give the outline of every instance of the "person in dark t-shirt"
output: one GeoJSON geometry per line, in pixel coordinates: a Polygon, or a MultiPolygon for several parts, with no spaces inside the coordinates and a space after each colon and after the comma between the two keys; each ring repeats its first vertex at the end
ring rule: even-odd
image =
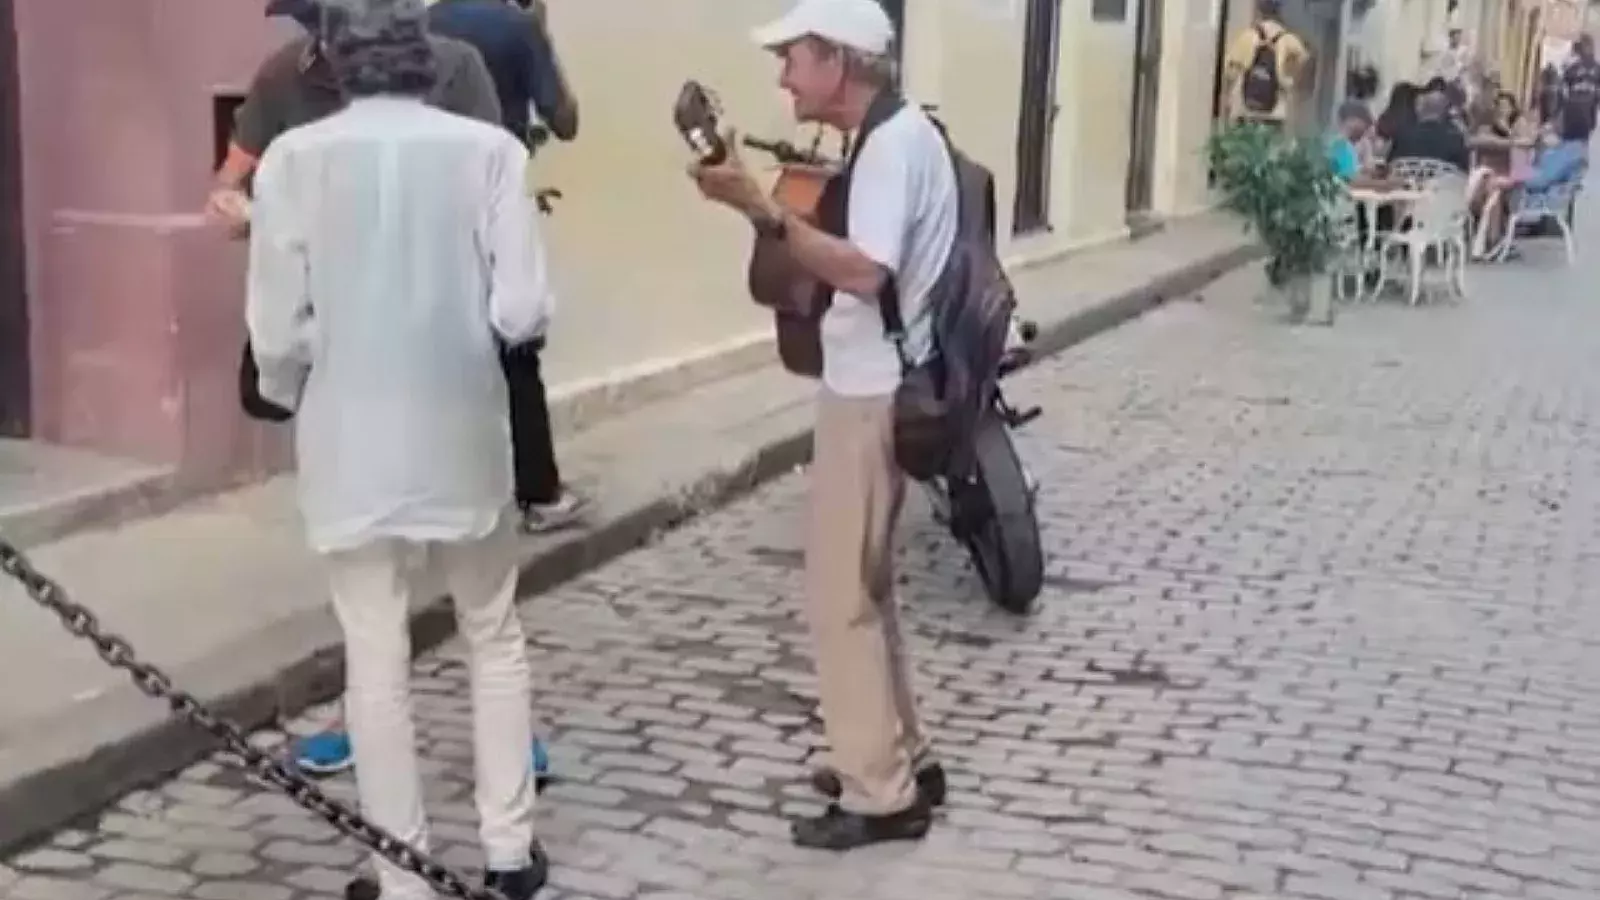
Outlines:
{"type": "MultiPolygon", "coordinates": [[[[207,207],[207,214],[226,223],[235,236],[242,237],[249,231],[244,200],[255,165],[273,139],[289,129],[316,121],[341,109],[345,102],[319,37],[323,14],[317,0],[268,0],[265,15],[290,17],[304,28],[307,33],[276,50],[259,67],[243,104],[238,108],[226,158],[219,170],[207,207]]],[[[434,36],[430,40],[440,78],[428,101],[441,109],[500,125],[502,114],[489,74],[474,47],[456,40],[434,36]]]]}
{"type": "Polygon", "coordinates": [[[1561,111],[1562,91],[1562,82],[1561,73],[1553,63],[1548,63],[1540,72],[1536,97],[1536,109],[1540,123],[1556,123],[1561,111]]]}
{"type": "Polygon", "coordinates": [[[1574,57],[1567,65],[1562,75],[1562,100],[1563,114],[1572,128],[1581,127],[1592,134],[1596,121],[1596,111],[1600,104],[1600,61],[1596,60],[1592,36],[1583,35],[1574,44],[1574,57]]]}
{"type": "Polygon", "coordinates": [[[1436,91],[1421,95],[1417,101],[1417,122],[1399,131],[1391,144],[1387,158],[1391,164],[1401,159],[1429,159],[1449,163],[1465,174],[1470,168],[1470,154],[1465,136],[1457,126],[1448,120],[1449,100],[1444,94],[1436,91]]]}

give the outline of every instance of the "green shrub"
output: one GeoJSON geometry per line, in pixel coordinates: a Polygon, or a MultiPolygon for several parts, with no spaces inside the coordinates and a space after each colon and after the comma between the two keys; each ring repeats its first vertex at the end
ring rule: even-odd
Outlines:
{"type": "Polygon", "coordinates": [[[1341,188],[1320,141],[1288,138],[1272,128],[1254,123],[1239,123],[1214,134],[1207,143],[1207,157],[1225,208],[1239,214],[1264,245],[1269,253],[1268,276],[1274,286],[1325,271],[1335,249],[1335,225],[1331,208],[1341,188]]]}

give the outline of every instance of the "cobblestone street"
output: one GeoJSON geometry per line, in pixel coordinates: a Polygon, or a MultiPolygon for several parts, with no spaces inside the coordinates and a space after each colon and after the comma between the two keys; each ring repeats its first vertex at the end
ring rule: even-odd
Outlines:
{"type": "MultiPolygon", "coordinates": [[[[980,900],[1509,898],[1591,900],[1600,895],[1600,541],[1600,311],[1586,266],[1558,269],[1555,248],[1531,245],[1526,262],[1472,271],[1473,300],[1412,309],[1389,303],[1346,310],[1334,329],[1289,329],[1251,300],[1258,283],[1242,273],[1213,286],[1203,303],[1179,302],[1015,378],[1016,399],[1047,406],[1023,446],[1039,477],[1050,578],[1040,614],[1023,622],[989,609],[964,559],[914,501],[903,528],[902,592],[928,718],[952,773],[951,805],[925,843],[827,857],[789,847],[783,815],[817,807],[803,779],[814,747],[808,643],[798,617],[802,480],[793,476],[527,606],[542,716],[561,780],[544,794],[540,826],[556,863],[550,898],[980,900]]],[[[214,759],[0,866],[0,896],[10,900],[307,900],[335,896],[363,857],[359,849],[214,759]]],[[[477,866],[465,674],[454,645],[417,665],[437,847],[448,862],[477,866]]]]}

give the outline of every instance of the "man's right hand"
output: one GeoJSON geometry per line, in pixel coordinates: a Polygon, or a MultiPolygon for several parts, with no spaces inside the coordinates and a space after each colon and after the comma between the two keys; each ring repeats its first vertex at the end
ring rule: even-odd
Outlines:
{"type": "Polygon", "coordinates": [[[207,218],[225,227],[231,237],[239,240],[249,236],[250,230],[250,200],[243,191],[235,188],[219,187],[212,190],[207,200],[205,211],[207,218]]]}

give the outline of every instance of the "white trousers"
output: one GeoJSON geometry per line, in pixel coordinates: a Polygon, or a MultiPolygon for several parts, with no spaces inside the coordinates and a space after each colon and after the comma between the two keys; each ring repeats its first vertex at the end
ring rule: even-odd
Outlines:
{"type": "MultiPolygon", "coordinates": [[[[411,651],[409,617],[418,565],[437,565],[454,602],[459,631],[468,646],[473,707],[476,792],[482,846],[490,869],[516,869],[529,865],[535,790],[530,754],[532,736],[530,671],[525,653],[525,635],[514,604],[517,575],[515,533],[508,518],[495,533],[481,540],[425,545],[390,539],[330,555],[333,604],[345,636],[346,660],[345,718],[352,745],[361,809],[371,821],[425,851],[430,839],[423,805],[410,686],[411,651]]],[[[374,860],[384,900],[421,900],[435,896],[421,880],[381,860],[374,860]]]]}

